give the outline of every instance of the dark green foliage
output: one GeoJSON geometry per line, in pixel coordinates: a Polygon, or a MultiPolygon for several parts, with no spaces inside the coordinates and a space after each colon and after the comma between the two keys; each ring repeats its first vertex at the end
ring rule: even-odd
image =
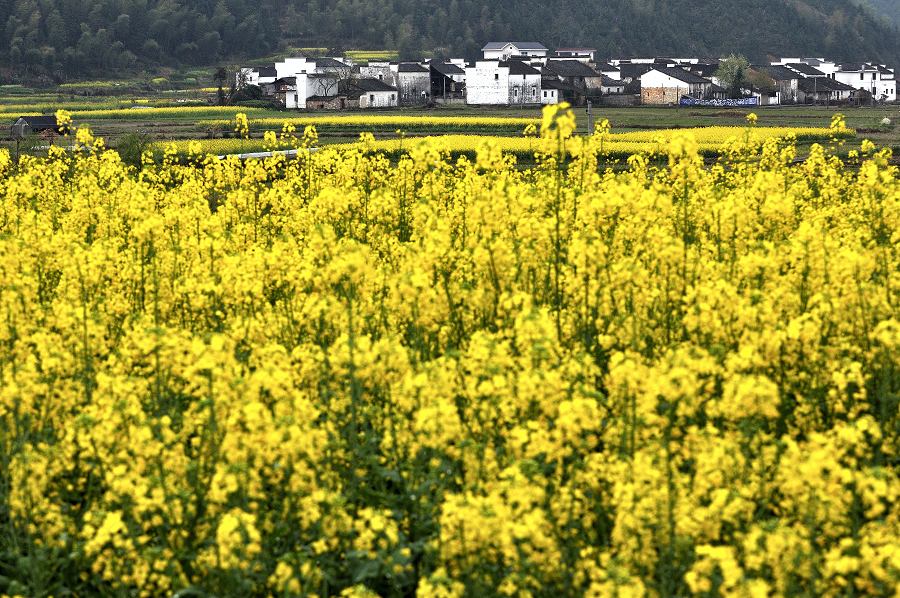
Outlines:
{"type": "Polygon", "coordinates": [[[899,61],[900,49],[896,28],[870,8],[875,5],[887,12],[897,0],[718,0],[710,3],[693,0],[515,0],[330,0],[0,0],[0,66],[7,65],[18,75],[59,77],[106,74],[147,66],[195,64],[204,65],[262,57],[287,46],[332,48],[397,49],[403,58],[433,55],[459,55],[474,59],[487,40],[538,40],[551,47],[563,45],[588,45],[597,47],[605,58],[632,54],[721,56],[733,53],[746,55],[753,62],[764,60],[767,54],[831,56],[839,60],[899,61]]]}
{"type": "Polygon", "coordinates": [[[153,140],[152,136],[144,131],[137,131],[128,134],[121,138],[117,144],[116,149],[124,163],[134,167],[140,169],[142,164],[142,157],[145,151],[151,150],[153,140]]]}

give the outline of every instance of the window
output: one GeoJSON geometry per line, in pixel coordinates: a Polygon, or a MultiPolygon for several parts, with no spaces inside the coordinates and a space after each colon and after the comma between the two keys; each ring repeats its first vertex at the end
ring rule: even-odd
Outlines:
{"type": "Polygon", "coordinates": [[[872,75],[872,79],[873,81],[876,80],[876,73],[873,73],[872,75]]]}
{"type": "Polygon", "coordinates": [[[498,81],[499,79],[499,74],[497,73],[495,73],[494,76],[495,81],[498,81]]]}
{"type": "Polygon", "coordinates": [[[375,103],[375,98],[374,94],[370,94],[369,98],[370,104],[370,105],[375,103]]]}
{"type": "Polygon", "coordinates": [[[860,73],[860,80],[864,80],[864,73],[860,73]]]}
{"type": "Polygon", "coordinates": [[[547,96],[547,91],[543,91],[543,97],[546,98],[547,96]]]}
{"type": "Polygon", "coordinates": [[[514,97],[518,97],[518,88],[515,88],[514,87],[513,92],[514,97]]]}

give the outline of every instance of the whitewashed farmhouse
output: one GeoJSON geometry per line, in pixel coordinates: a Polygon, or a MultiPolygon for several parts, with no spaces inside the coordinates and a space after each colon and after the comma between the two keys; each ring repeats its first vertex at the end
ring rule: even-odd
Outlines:
{"type": "Polygon", "coordinates": [[[512,58],[532,58],[542,61],[546,59],[549,53],[548,48],[538,42],[490,42],[482,48],[484,60],[489,60],[506,61],[512,58]]]}
{"type": "Polygon", "coordinates": [[[358,102],[358,107],[362,109],[379,108],[390,108],[398,106],[398,89],[378,79],[361,79],[349,82],[346,93],[349,100],[358,102]]]}
{"type": "Polygon", "coordinates": [[[472,105],[538,105],[542,104],[541,87],[541,74],[539,70],[520,61],[512,60],[508,61],[484,60],[477,62],[472,66],[466,68],[467,104],[472,105]]]}

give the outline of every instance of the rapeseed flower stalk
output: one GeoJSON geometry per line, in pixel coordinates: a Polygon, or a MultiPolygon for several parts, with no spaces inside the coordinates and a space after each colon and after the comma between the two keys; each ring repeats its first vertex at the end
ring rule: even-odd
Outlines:
{"type": "MultiPolygon", "coordinates": [[[[208,144],[172,145],[138,172],[93,140],[90,152],[52,148],[47,158],[0,159],[0,486],[2,591],[31,596],[52,587],[83,595],[207,593],[211,595],[635,595],[892,595],[900,582],[900,419],[900,178],[889,151],[866,143],[852,167],[835,155],[827,128],[800,161],[793,131],[763,127],[674,132],[576,135],[566,108],[554,108],[540,139],[514,138],[539,158],[525,165],[497,138],[407,139],[397,156],[369,133],[353,144],[247,161],[206,155],[208,144]],[[617,142],[642,148],[612,169],[603,162],[617,142]],[[720,148],[715,160],[701,157],[707,142],[720,148]]],[[[298,148],[314,144],[315,134],[284,130],[298,148]]]]}

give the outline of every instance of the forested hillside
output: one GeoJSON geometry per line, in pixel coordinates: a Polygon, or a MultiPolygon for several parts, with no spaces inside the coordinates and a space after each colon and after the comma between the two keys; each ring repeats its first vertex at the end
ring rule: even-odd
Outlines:
{"type": "Polygon", "coordinates": [[[886,17],[896,24],[900,25],[900,1],[896,0],[865,0],[870,6],[874,8],[876,12],[886,17]]]}
{"type": "Polygon", "coordinates": [[[758,60],[768,53],[831,55],[839,59],[878,59],[895,62],[900,56],[896,30],[849,0],[718,0],[710,3],[693,0],[606,0],[598,3],[579,0],[263,0],[0,0],[0,24],[6,28],[0,48],[0,63],[8,72],[62,76],[107,74],[149,65],[210,64],[261,57],[285,46],[344,48],[398,48],[404,57],[447,53],[474,57],[487,39],[538,39],[550,46],[580,44],[596,46],[605,55],[639,54],[716,55],[738,51],[758,60]]]}

